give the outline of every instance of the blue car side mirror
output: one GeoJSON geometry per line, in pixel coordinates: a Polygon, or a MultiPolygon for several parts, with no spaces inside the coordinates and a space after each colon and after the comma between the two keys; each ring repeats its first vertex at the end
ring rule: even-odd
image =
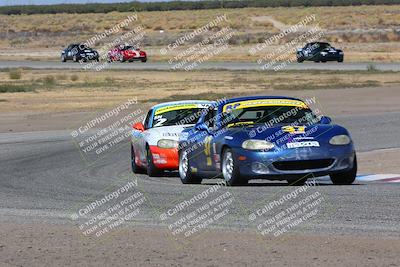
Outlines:
{"type": "Polygon", "coordinates": [[[323,124],[329,124],[333,121],[332,120],[330,117],[326,116],[322,116],[320,120],[320,123],[323,124]]]}

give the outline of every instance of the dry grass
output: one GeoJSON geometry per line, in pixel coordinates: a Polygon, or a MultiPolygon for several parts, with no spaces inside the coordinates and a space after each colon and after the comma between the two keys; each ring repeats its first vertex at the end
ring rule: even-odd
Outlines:
{"type": "MultiPolygon", "coordinates": [[[[310,24],[319,24],[326,32],[324,39],[345,50],[345,61],[400,61],[400,34],[394,30],[400,28],[400,5],[388,6],[320,7],[262,8],[224,9],[206,10],[142,12],[138,13],[138,21],[132,22],[119,33],[106,38],[98,42],[95,47],[99,48],[109,43],[122,34],[131,30],[140,25],[144,28],[146,35],[141,44],[142,48],[149,52],[149,59],[155,61],[169,59],[171,55],[160,55],[160,48],[175,41],[181,35],[204,25],[221,15],[226,14],[229,21],[220,24],[213,31],[217,30],[227,25],[237,33],[231,39],[231,47],[222,53],[215,56],[211,60],[223,60],[256,61],[260,55],[253,56],[249,54],[248,49],[280,31],[265,17],[269,16],[287,25],[295,24],[307,15],[316,14],[316,21],[310,24]],[[371,33],[358,32],[359,29],[367,30],[374,29],[371,33]]],[[[106,14],[74,14],[14,15],[8,16],[0,15],[0,33],[6,37],[0,40],[0,60],[13,60],[17,59],[38,60],[58,59],[61,48],[72,42],[79,42],[84,41],[111,28],[131,15],[132,13],[111,12],[106,14]]],[[[199,41],[203,37],[197,37],[192,40],[192,44],[199,41]]],[[[175,52],[180,51],[188,47],[179,47],[175,52]]],[[[290,41],[292,37],[288,37],[284,42],[290,41]]],[[[272,51],[277,47],[271,46],[272,51]]]]}
{"type": "MultiPolygon", "coordinates": [[[[138,13],[140,23],[149,31],[162,29],[172,31],[177,31],[194,29],[207,23],[219,15],[226,13],[230,21],[226,24],[237,30],[272,30],[272,24],[267,22],[263,22],[252,20],[251,17],[264,16],[271,16],[287,24],[294,24],[300,21],[304,17],[311,14],[316,14],[317,20],[321,27],[328,29],[339,29],[398,27],[400,24],[400,5],[392,6],[359,6],[337,7],[323,7],[259,8],[227,9],[175,11],[142,12],[138,13]]],[[[93,33],[99,33],[110,28],[114,25],[123,20],[132,13],[111,12],[106,14],[57,14],[35,15],[13,15],[9,16],[3,15],[0,16],[0,24],[2,31],[24,32],[74,32],[79,31],[93,33]]],[[[125,30],[129,30],[128,26],[125,30]]]]}
{"type": "MultiPolygon", "coordinates": [[[[134,13],[128,13],[112,12],[105,14],[57,14],[35,15],[14,15],[8,16],[4,15],[0,15],[0,24],[2,31],[23,32],[49,32],[53,33],[68,32],[73,32],[100,33],[112,27],[125,19],[134,13]]],[[[128,31],[140,24],[148,31],[158,31],[161,29],[171,31],[175,31],[192,30],[204,25],[218,16],[226,13],[230,21],[221,25],[229,26],[236,29],[247,29],[249,26],[255,29],[272,29],[272,24],[267,28],[265,24],[257,25],[252,22],[249,16],[255,9],[241,9],[237,10],[233,9],[218,9],[214,10],[180,11],[138,12],[138,21],[132,23],[123,30],[128,31]]]]}
{"type": "Polygon", "coordinates": [[[36,85],[34,92],[26,92],[2,93],[0,97],[3,101],[0,107],[0,112],[37,111],[71,111],[94,110],[104,108],[121,103],[129,98],[137,97],[140,102],[144,103],[193,98],[200,98],[213,99],[225,96],[230,97],[242,95],[261,94],[269,94],[283,90],[296,92],[300,90],[334,88],[349,88],[400,84],[399,73],[391,72],[368,71],[360,72],[333,72],[325,71],[289,72],[227,71],[205,71],[183,72],[159,71],[130,71],[109,71],[90,73],[76,71],[68,74],[69,78],[58,79],[63,72],[54,70],[24,70],[24,75],[17,83],[9,78],[7,72],[0,72],[0,86],[11,84],[17,85],[21,88],[31,88],[28,86],[36,85]],[[72,82],[70,77],[75,75],[79,78],[72,82]],[[53,82],[46,82],[49,78],[53,82]]]}
{"type": "MultiPolygon", "coordinates": [[[[214,19],[219,15],[226,14],[228,18],[228,22],[221,23],[217,28],[228,26],[237,31],[243,40],[252,43],[258,42],[265,36],[279,31],[268,21],[256,18],[270,16],[286,24],[295,24],[307,15],[316,14],[316,21],[310,24],[318,24],[323,28],[329,30],[376,29],[388,28],[395,29],[400,26],[400,5],[392,6],[319,7],[263,8],[225,9],[203,10],[142,12],[138,13],[138,21],[131,23],[122,30],[126,32],[141,24],[144,28],[148,37],[147,43],[153,45],[174,38],[181,33],[191,31],[206,24],[214,19]],[[165,30],[161,34],[160,30],[165,30]]],[[[105,14],[57,14],[35,15],[0,15],[0,33],[7,34],[6,40],[1,40],[0,46],[17,47],[57,47],[68,44],[72,41],[84,41],[96,34],[102,33],[128,17],[131,13],[112,12],[105,14]],[[40,36],[36,36],[39,32],[40,36]]],[[[353,42],[360,42],[381,40],[386,41],[399,41],[399,35],[392,31],[386,33],[374,34],[357,33],[341,34],[333,34],[327,38],[332,41],[353,42]]]]}
{"type": "Polygon", "coordinates": [[[288,8],[278,8],[270,10],[270,15],[278,18],[288,24],[293,24],[299,21],[303,17],[310,14],[316,14],[317,19],[321,27],[328,29],[348,29],[361,28],[365,29],[372,28],[394,28],[399,26],[400,20],[400,5],[393,6],[366,6],[332,7],[314,7],[304,8],[300,7],[288,8]]]}

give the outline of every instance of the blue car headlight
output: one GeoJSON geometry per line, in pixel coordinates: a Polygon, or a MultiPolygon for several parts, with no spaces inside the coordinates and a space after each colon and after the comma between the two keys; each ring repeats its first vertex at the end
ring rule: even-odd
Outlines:
{"type": "Polygon", "coordinates": [[[329,141],[330,144],[333,145],[346,145],[350,144],[351,140],[349,136],[347,135],[335,135],[337,136],[333,136],[329,141]]]}
{"type": "Polygon", "coordinates": [[[250,139],[245,141],[242,144],[242,148],[250,150],[269,150],[273,148],[274,146],[274,144],[265,140],[250,139]]]}

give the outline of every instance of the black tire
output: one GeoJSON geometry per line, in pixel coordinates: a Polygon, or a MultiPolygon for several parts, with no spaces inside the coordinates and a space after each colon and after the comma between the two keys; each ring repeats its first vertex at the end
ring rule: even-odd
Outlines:
{"type": "Polygon", "coordinates": [[[147,175],[151,177],[157,177],[162,175],[163,171],[156,168],[153,162],[153,158],[149,147],[147,147],[147,154],[146,158],[147,162],[147,175]]]}
{"type": "Polygon", "coordinates": [[[184,150],[179,153],[179,173],[181,181],[184,184],[201,184],[202,180],[202,178],[194,174],[193,173],[191,168],[190,159],[187,154],[188,153],[184,150]]]}
{"type": "Polygon", "coordinates": [[[61,61],[64,62],[68,61],[67,60],[65,56],[63,54],[61,57],[61,61]]]}
{"type": "Polygon", "coordinates": [[[221,165],[222,175],[225,181],[228,186],[244,185],[248,184],[248,180],[241,176],[240,173],[236,160],[232,151],[230,148],[227,148],[223,150],[222,154],[222,158],[221,165]]]}
{"type": "Polygon", "coordinates": [[[341,59],[339,59],[338,62],[341,63],[344,61],[343,58],[341,59]]]}
{"type": "Polygon", "coordinates": [[[328,62],[325,60],[320,61],[323,63],[324,63],[328,62]]]}
{"type": "Polygon", "coordinates": [[[136,174],[143,173],[143,168],[140,168],[142,167],[136,165],[135,160],[135,155],[134,150],[132,144],[131,147],[131,168],[132,172],[136,174]]]}
{"type": "Polygon", "coordinates": [[[331,173],[330,178],[333,184],[338,185],[349,185],[353,183],[355,181],[357,172],[357,159],[355,155],[354,160],[353,168],[352,169],[346,172],[332,174],[331,173]]]}
{"type": "Polygon", "coordinates": [[[317,60],[314,60],[315,63],[319,63],[321,61],[317,60]]]}
{"type": "Polygon", "coordinates": [[[303,63],[304,60],[298,58],[297,61],[299,63],[303,63]]]}
{"type": "Polygon", "coordinates": [[[147,58],[143,59],[142,58],[141,62],[144,63],[147,61],[147,58]]]}
{"type": "Polygon", "coordinates": [[[307,178],[305,177],[304,177],[297,179],[287,180],[288,185],[293,186],[301,186],[305,184],[307,180],[307,178]]]}
{"type": "Polygon", "coordinates": [[[74,61],[72,62],[78,62],[78,57],[77,59],[76,55],[74,55],[72,60],[74,61]]]}

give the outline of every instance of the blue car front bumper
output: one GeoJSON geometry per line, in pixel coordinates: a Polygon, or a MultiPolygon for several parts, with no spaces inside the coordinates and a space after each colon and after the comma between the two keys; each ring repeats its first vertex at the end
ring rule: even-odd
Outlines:
{"type": "Polygon", "coordinates": [[[259,179],[282,180],[300,178],[310,174],[313,176],[322,176],[351,170],[353,168],[355,153],[354,149],[352,145],[348,145],[329,148],[317,148],[313,147],[292,149],[288,149],[280,151],[256,151],[246,150],[242,148],[234,148],[233,150],[241,175],[249,179],[259,179]]]}

